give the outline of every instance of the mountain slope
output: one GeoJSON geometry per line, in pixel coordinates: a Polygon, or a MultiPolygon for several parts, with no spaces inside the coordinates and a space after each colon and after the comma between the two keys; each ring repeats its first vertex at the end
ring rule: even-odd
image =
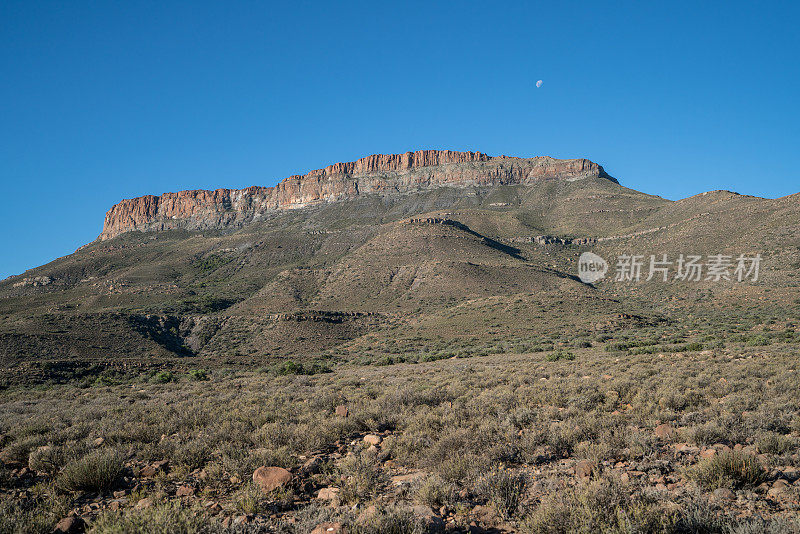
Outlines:
{"type": "Polygon", "coordinates": [[[371,353],[369,347],[402,338],[412,350],[465,337],[479,339],[481,346],[514,339],[544,339],[555,330],[586,331],[616,325],[677,320],[689,313],[724,313],[710,302],[729,302],[731,314],[755,304],[793,313],[800,293],[795,279],[800,238],[800,206],[797,196],[769,200],[716,191],[675,202],[624,188],[591,161],[542,158],[492,158],[479,153],[423,151],[395,156],[375,156],[291,178],[270,191],[187,192],[126,202],[111,209],[101,238],[70,255],[0,283],[0,360],[13,367],[41,361],[75,362],[94,361],[148,364],[202,359],[227,365],[263,363],[287,356],[299,359],[371,353]],[[592,288],[575,278],[577,256],[588,249],[611,261],[619,254],[764,254],[764,273],[759,284],[710,283],[613,283],[613,273],[592,288]],[[262,193],[273,205],[258,204],[254,199],[262,193]]]}

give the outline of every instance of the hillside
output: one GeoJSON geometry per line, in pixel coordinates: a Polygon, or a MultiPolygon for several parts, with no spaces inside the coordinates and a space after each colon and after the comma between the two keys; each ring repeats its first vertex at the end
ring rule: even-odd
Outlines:
{"type": "Polygon", "coordinates": [[[597,164],[581,159],[491,157],[477,152],[419,151],[391,156],[373,156],[288,178],[274,188],[181,192],[124,201],[108,211],[102,236],[73,254],[0,283],[0,356],[12,376],[25,375],[11,369],[54,361],[67,366],[100,361],[105,365],[160,365],[188,357],[228,364],[267,364],[283,357],[332,359],[333,351],[357,350],[363,336],[417,334],[409,350],[420,351],[435,340],[479,335],[487,347],[504,339],[546,334],[556,328],[585,326],[587,313],[602,324],[621,314],[650,322],[666,320],[689,309],[704,313],[721,311],[705,304],[716,298],[747,308],[748,302],[793,309],[799,296],[794,280],[800,215],[796,198],[769,200],[716,191],[675,202],[624,188],[597,164]],[[732,254],[762,252],[766,268],[759,284],[709,283],[613,283],[612,276],[591,287],[577,279],[576,258],[587,249],[609,258],[628,252],[640,254],[732,254]],[[542,319],[541,310],[563,301],[573,303],[542,319]],[[493,325],[486,325],[487,307],[492,308],[493,325]],[[579,304],[591,300],[590,312],[579,304]]]}

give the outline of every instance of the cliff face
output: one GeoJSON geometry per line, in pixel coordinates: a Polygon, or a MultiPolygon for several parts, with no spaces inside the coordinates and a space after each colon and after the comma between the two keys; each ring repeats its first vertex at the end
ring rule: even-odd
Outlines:
{"type": "Polygon", "coordinates": [[[111,208],[106,215],[100,239],[105,240],[131,230],[196,229],[221,228],[246,224],[271,211],[301,208],[309,205],[352,198],[366,194],[394,195],[443,186],[457,187],[531,183],[544,180],[577,180],[592,177],[608,177],[600,166],[586,159],[559,160],[548,157],[523,158],[505,157],[491,157],[481,153],[432,150],[422,150],[403,154],[367,156],[354,162],[338,163],[306,174],[290,176],[274,187],[251,187],[239,190],[225,189],[184,191],[124,200],[111,208]]]}

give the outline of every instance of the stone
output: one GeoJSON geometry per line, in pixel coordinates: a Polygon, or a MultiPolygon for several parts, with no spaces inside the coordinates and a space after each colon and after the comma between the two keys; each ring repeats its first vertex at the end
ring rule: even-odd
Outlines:
{"type": "Polygon", "coordinates": [[[375,446],[379,445],[382,441],[382,440],[381,436],[374,434],[368,434],[364,436],[363,441],[368,444],[374,446],[375,446]]]}
{"type": "Polygon", "coordinates": [[[153,504],[152,498],[147,497],[140,500],[136,503],[135,508],[135,509],[140,510],[142,510],[150,508],[153,504]]]}
{"type": "Polygon", "coordinates": [[[671,425],[667,424],[661,424],[656,426],[654,430],[654,434],[656,438],[663,439],[667,439],[673,436],[675,432],[671,425]]]}
{"type": "Polygon", "coordinates": [[[700,455],[701,458],[706,459],[710,458],[716,455],[717,453],[716,449],[710,448],[709,449],[705,449],[701,450],[700,455]]]}
{"type": "Polygon", "coordinates": [[[82,531],[84,526],[84,522],[82,518],[75,516],[68,516],[59,521],[54,528],[53,533],[56,534],[73,534],[82,531]]]}
{"type": "Polygon", "coordinates": [[[178,488],[176,492],[176,496],[179,497],[185,497],[193,495],[195,493],[195,489],[192,487],[187,485],[183,485],[178,488]]]}
{"type": "Polygon", "coordinates": [[[158,474],[167,470],[168,464],[168,460],[162,460],[153,463],[143,468],[140,472],[140,476],[145,477],[152,477],[158,474]]]}
{"type": "Polygon", "coordinates": [[[105,439],[101,437],[97,437],[93,442],[94,447],[100,447],[105,443],[105,439]]]}
{"type": "Polygon", "coordinates": [[[430,507],[423,505],[419,505],[412,507],[412,513],[419,518],[425,523],[426,532],[439,532],[444,530],[445,525],[443,520],[438,516],[434,512],[430,507]]]}
{"type": "Polygon", "coordinates": [[[334,506],[338,505],[339,499],[339,495],[340,489],[335,487],[327,487],[319,490],[317,494],[317,498],[326,501],[330,501],[334,506]]]}
{"type": "Polygon", "coordinates": [[[733,491],[727,488],[719,488],[714,490],[712,494],[715,500],[722,502],[725,501],[732,501],[736,499],[736,496],[733,491]]]}
{"type": "Polygon", "coordinates": [[[338,405],[335,409],[335,414],[340,417],[348,417],[349,413],[347,406],[342,405],[338,405]]]}
{"type": "Polygon", "coordinates": [[[790,482],[794,482],[800,479],[800,471],[796,468],[792,467],[788,467],[783,469],[782,474],[783,477],[790,482]]]}
{"type": "Polygon", "coordinates": [[[771,488],[767,491],[767,496],[775,500],[781,501],[782,500],[789,500],[791,497],[791,493],[788,485],[780,485],[776,484],[771,488]]]}
{"type": "Polygon", "coordinates": [[[327,523],[322,523],[316,526],[311,532],[311,534],[346,534],[346,529],[341,523],[337,522],[329,522],[327,523]]]}
{"type": "Polygon", "coordinates": [[[574,469],[575,473],[578,477],[582,478],[586,478],[590,477],[593,471],[593,463],[588,460],[581,460],[576,463],[574,469]]]}
{"type": "Polygon", "coordinates": [[[279,467],[274,467],[260,466],[253,474],[253,482],[257,484],[264,493],[268,493],[276,489],[284,486],[290,482],[292,477],[291,473],[287,470],[279,467]]]}
{"type": "Polygon", "coordinates": [[[488,506],[478,505],[473,508],[471,514],[478,522],[484,526],[493,526],[499,522],[499,518],[494,509],[488,506]]]}
{"type": "Polygon", "coordinates": [[[322,457],[316,456],[309,459],[302,465],[301,470],[304,474],[308,475],[315,474],[319,472],[322,465],[322,457]]]}

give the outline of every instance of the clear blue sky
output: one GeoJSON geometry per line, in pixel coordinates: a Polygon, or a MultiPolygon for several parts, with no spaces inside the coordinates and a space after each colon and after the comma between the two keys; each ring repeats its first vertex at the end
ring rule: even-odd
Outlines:
{"type": "Polygon", "coordinates": [[[0,3],[0,246],[0,279],[69,253],[98,236],[105,211],[119,199],[185,189],[273,185],[285,176],[374,153],[393,153],[422,148],[440,148],[524,156],[587,157],[601,164],[624,185],[674,199],[717,188],[771,197],[800,192],[800,50],[798,2],[526,2],[518,4],[458,2],[389,3],[138,1],[115,2],[6,0],[0,3]]]}

